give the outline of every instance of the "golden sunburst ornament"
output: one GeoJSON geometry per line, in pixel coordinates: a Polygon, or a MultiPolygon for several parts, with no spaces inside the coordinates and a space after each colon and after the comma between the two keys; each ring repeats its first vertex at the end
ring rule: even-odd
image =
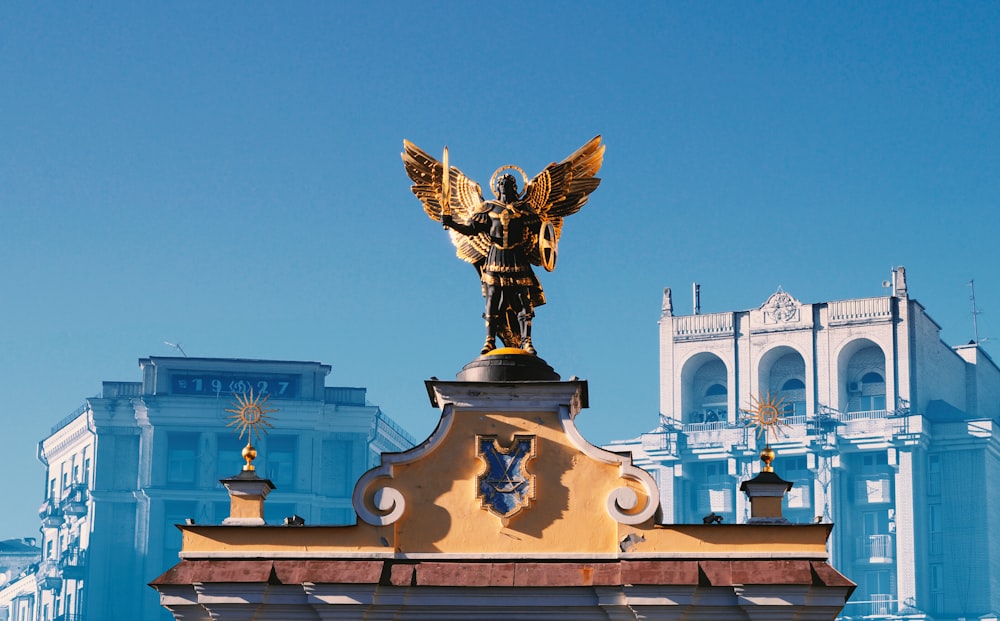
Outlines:
{"type": "Polygon", "coordinates": [[[256,398],[252,389],[247,393],[234,394],[233,408],[225,410],[233,413],[226,427],[234,427],[239,433],[238,438],[242,439],[245,433],[247,437],[247,446],[241,451],[246,464],[243,469],[247,471],[253,471],[255,467],[251,464],[257,453],[251,442],[251,435],[255,435],[259,442],[262,428],[266,435],[268,428],[273,428],[268,415],[278,411],[278,409],[266,409],[270,394],[258,394],[256,398]]]}
{"type": "Polygon", "coordinates": [[[766,434],[770,431],[777,442],[778,438],[778,432],[784,425],[782,421],[784,398],[776,395],[772,396],[769,391],[766,396],[762,395],[758,398],[751,395],[752,407],[745,411],[749,416],[748,425],[753,425],[758,428],[757,435],[758,440],[763,434],[765,441],[769,445],[766,434]]]}
{"type": "Polygon", "coordinates": [[[758,398],[751,396],[752,406],[749,410],[744,411],[750,416],[746,424],[758,427],[757,436],[758,440],[762,434],[765,440],[765,447],[762,451],[760,457],[764,465],[763,472],[773,472],[772,463],[776,455],[766,438],[769,430],[777,442],[778,438],[778,432],[783,425],[782,420],[784,399],[776,395],[772,396],[768,391],[766,398],[762,395],[758,398]]]}

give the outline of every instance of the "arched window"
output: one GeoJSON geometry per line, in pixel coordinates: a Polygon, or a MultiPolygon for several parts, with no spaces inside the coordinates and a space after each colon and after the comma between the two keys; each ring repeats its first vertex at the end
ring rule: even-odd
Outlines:
{"type": "Polygon", "coordinates": [[[725,422],[728,417],[728,412],[727,399],[728,391],[726,386],[719,383],[714,383],[706,389],[704,398],[702,404],[702,420],[706,423],[712,423],[725,422]]]}
{"type": "Polygon", "coordinates": [[[783,402],[782,412],[784,416],[806,416],[805,385],[801,379],[793,377],[785,381],[781,386],[781,391],[780,396],[783,402]]]}
{"type": "Polygon", "coordinates": [[[705,393],[705,397],[714,396],[725,396],[729,393],[725,385],[719,384],[714,384],[707,389],[705,393]]]}
{"type": "Polygon", "coordinates": [[[877,411],[886,409],[886,393],[885,382],[883,376],[876,372],[872,371],[867,373],[862,376],[858,387],[860,391],[858,407],[860,411],[877,411]]]}

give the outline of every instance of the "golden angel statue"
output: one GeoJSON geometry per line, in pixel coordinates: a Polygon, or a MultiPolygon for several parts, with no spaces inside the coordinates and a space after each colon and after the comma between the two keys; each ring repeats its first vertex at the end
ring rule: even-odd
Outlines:
{"type": "Polygon", "coordinates": [[[560,163],[552,163],[529,181],[521,168],[511,165],[501,166],[492,175],[490,185],[495,200],[484,200],[480,185],[467,177],[457,168],[448,164],[448,149],[444,149],[443,162],[438,161],[409,141],[405,141],[402,157],[407,174],[413,180],[412,191],[422,203],[427,214],[447,228],[458,257],[474,265],[480,277],[485,304],[486,341],[480,353],[485,354],[495,350],[497,336],[507,348],[516,348],[534,356],[536,352],[531,339],[531,323],[535,308],[545,303],[544,293],[531,267],[538,264],[548,271],[554,270],[563,218],[578,212],[601,181],[596,175],[602,164],[605,147],[598,135],[560,163]],[[518,171],[525,186],[519,193],[516,178],[506,171],[518,171]]]}

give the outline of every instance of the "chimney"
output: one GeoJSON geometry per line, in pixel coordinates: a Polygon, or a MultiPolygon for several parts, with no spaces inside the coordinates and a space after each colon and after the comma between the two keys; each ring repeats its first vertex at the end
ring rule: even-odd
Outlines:
{"type": "Polygon", "coordinates": [[[905,298],[908,294],[907,288],[905,267],[899,266],[893,269],[892,274],[893,296],[899,298],[905,298]]]}
{"type": "Polygon", "coordinates": [[[739,488],[745,493],[751,504],[751,516],[747,524],[786,524],[790,522],[782,516],[782,502],[785,495],[792,487],[793,483],[782,479],[775,473],[771,464],[775,455],[774,451],[767,445],[761,454],[761,460],[765,463],[762,471],[752,479],[744,481],[739,488]]]}

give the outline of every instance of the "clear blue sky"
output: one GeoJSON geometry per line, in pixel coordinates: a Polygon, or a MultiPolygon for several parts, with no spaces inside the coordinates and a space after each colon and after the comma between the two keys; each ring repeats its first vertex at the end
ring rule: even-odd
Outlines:
{"type": "Polygon", "coordinates": [[[601,186],[584,209],[565,223],[557,271],[540,275],[550,303],[539,309],[534,328],[539,352],[559,373],[590,380],[591,407],[577,421],[594,443],[634,436],[657,423],[657,325],[663,286],[673,286],[678,310],[689,312],[689,284],[701,282],[704,312],[756,308],[780,285],[804,302],[879,295],[892,265],[908,267],[911,294],[927,307],[951,345],[972,339],[968,279],[975,278],[982,336],[1000,338],[1000,3],[704,3],[293,3],[4,3],[0,7],[0,368],[5,479],[0,538],[36,535],[44,477],[34,449],[51,425],[99,392],[101,380],[139,381],[138,357],[175,354],[162,341],[179,342],[191,356],[318,360],[334,366],[328,384],[368,386],[370,400],[420,438],[428,435],[437,419],[422,386],[428,376],[450,377],[477,354],[482,338],[480,290],[472,267],[457,260],[443,230],[425,216],[398,159],[404,137],[435,154],[448,144],[453,164],[483,183],[499,164],[518,164],[533,174],[600,132],[608,145],[601,186]]]}

